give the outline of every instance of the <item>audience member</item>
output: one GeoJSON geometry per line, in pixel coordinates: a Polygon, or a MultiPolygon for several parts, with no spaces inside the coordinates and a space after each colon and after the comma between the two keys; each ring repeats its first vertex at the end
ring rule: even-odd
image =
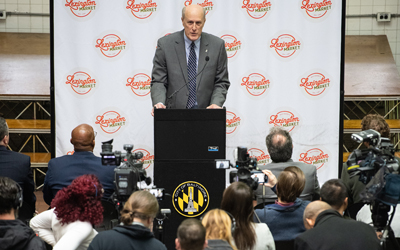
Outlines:
{"type": "Polygon", "coordinates": [[[218,209],[213,209],[206,214],[202,220],[202,223],[206,230],[206,240],[208,241],[208,245],[207,249],[222,250],[236,250],[238,249],[234,246],[231,231],[235,229],[235,224],[231,221],[235,219],[229,216],[224,210],[218,209]]]}
{"type": "Polygon", "coordinates": [[[269,178],[268,187],[272,187],[272,189],[276,189],[278,199],[275,202],[275,204],[266,205],[263,209],[256,209],[255,212],[261,222],[266,223],[271,231],[273,237],[275,241],[286,241],[293,240],[296,236],[305,231],[303,220],[303,213],[307,205],[311,201],[304,201],[298,198],[305,186],[305,177],[303,172],[297,167],[291,166],[284,169],[280,174],[277,181],[275,176],[268,170],[263,171],[269,178]]]}
{"type": "MultiPolygon", "coordinates": [[[[268,169],[277,177],[286,167],[295,166],[301,169],[305,176],[306,182],[305,187],[300,197],[302,200],[314,200],[319,198],[319,191],[320,189],[317,177],[317,171],[315,166],[301,162],[295,162],[291,159],[292,155],[293,147],[292,139],[288,131],[278,127],[273,127],[270,131],[266,138],[266,144],[272,163],[263,166],[259,166],[260,170],[268,169]]],[[[277,197],[276,194],[264,186],[260,186],[256,191],[257,204],[265,203],[272,204],[277,197]]]]}
{"type": "Polygon", "coordinates": [[[378,238],[377,238],[373,228],[364,223],[352,220],[345,219],[340,215],[338,211],[334,210],[326,203],[322,201],[314,201],[307,206],[304,215],[305,227],[310,229],[298,236],[295,240],[295,250],[308,250],[314,249],[323,250],[327,249],[332,250],[341,250],[345,249],[358,250],[381,250],[378,238]]]}
{"type": "Polygon", "coordinates": [[[43,194],[45,202],[50,205],[57,192],[63,188],[71,184],[71,182],[77,177],[86,174],[95,174],[99,179],[104,188],[104,194],[103,199],[107,200],[114,191],[114,170],[115,166],[103,166],[101,162],[101,158],[94,155],[93,151],[95,144],[95,133],[92,127],[87,124],[81,124],[74,129],[71,134],[71,138],[70,142],[74,145],[74,155],[67,155],[52,159],[49,162],[43,189],[43,194]]]}
{"type": "MultiPolygon", "coordinates": [[[[364,204],[363,204],[360,196],[361,192],[365,189],[365,185],[359,180],[359,176],[354,176],[350,178],[350,176],[347,171],[347,163],[344,163],[342,169],[341,178],[347,189],[349,198],[348,203],[349,208],[348,209],[351,217],[355,219],[356,215],[359,210],[364,204]]],[[[362,131],[370,129],[373,129],[380,133],[382,137],[390,138],[390,127],[382,116],[377,114],[368,114],[361,120],[362,131]]],[[[369,142],[364,142],[364,144],[367,148],[370,146],[369,142]]],[[[400,161],[400,159],[396,157],[397,160],[400,161]]]]}
{"type": "Polygon", "coordinates": [[[344,215],[344,211],[346,210],[348,203],[348,195],[347,190],[342,180],[338,179],[331,179],[324,183],[322,187],[321,188],[320,195],[320,199],[328,204],[342,215],[344,215]]]}
{"type": "Polygon", "coordinates": [[[236,247],[241,250],[256,250],[275,249],[275,245],[274,240],[268,226],[264,223],[254,223],[253,220],[254,213],[253,206],[253,193],[251,188],[242,182],[235,182],[225,189],[221,203],[221,209],[222,209],[232,214],[235,219],[236,224],[236,228],[233,234],[234,242],[236,247]]]}
{"type": "Polygon", "coordinates": [[[95,175],[84,175],[78,177],[68,186],[57,193],[51,204],[52,209],[41,213],[30,220],[30,227],[45,241],[52,246],[54,250],[63,249],[68,245],[68,249],[86,250],[90,243],[97,233],[92,227],[101,223],[103,219],[103,208],[101,204],[101,198],[103,191],[102,186],[98,179],[95,175]]]}
{"type": "Polygon", "coordinates": [[[182,222],[178,228],[177,233],[177,237],[175,241],[176,249],[179,250],[202,250],[207,247],[206,232],[204,227],[199,220],[195,219],[187,219],[182,222]]]}
{"type": "Polygon", "coordinates": [[[4,118],[0,117],[0,176],[8,177],[15,181],[19,184],[23,191],[23,202],[22,206],[19,210],[18,219],[25,222],[33,217],[35,210],[36,197],[34,193],[35,189],[32,171],[30,161],[30,157],[23,154],[7,150],[7,148],[9,141],[9,133],[8,126],[4,118]]]}
{"type": "Polygon", "coordinates": [[[33,230],[24,223],[16,219],[19,209],[22,205],[23,199],[23,191],[15,181],[7,177],[0,177],[0,249],[5,250],[23,250],[27,249],[32,250],[46,250],[45,244],[40,238],[36,236],[33,230]]]}
{"type": "Polygon", "coordinates": [[[152,194],[147,191],[135,191],[126,202],[121,213],[121,225],[116,226],[111,230],[101,232],[94,238],[89,247],[88,250],[103,250],[126,249],[157,250],[166,250],[166,247],[161,242],[154,238],[154,236],[151,230],[152,229],[153,221],[159,209],[158,201],[152,194]]]}

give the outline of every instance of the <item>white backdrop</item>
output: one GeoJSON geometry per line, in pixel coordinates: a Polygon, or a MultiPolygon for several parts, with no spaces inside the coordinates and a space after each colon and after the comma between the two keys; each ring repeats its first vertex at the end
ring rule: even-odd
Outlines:
{"type": "Polygon", "coordinates": [[[317,165],[320,183],[337,176],[338,170],[340,106],[340,76],[342,9],[342,1],[336,0],[186,0],[96,0],[90,1],[64,0],[53,2],[54,70],[56,137],[56,157],[73,152],[73,147],[69,142],[72,129],[82,123],[89,123],[97,132],[95,154],[99,156],[101,142],[114,138],[114,150],[122,150],[123,144],[134,143],[134,151],[143,151],[148,175],[153,176],[154,147],[153,142],[153,118],[150,114],[151,109],[150,86],[152,63],[158,37],[183,29],[180,18],[182,6],[190,4],[201,4],[207,12],[204,31],[225,39],[228,58],[229,76],[231,84],[225,104],[227,111],[227,158],[233,161],[233,150],[238,146],[245,146],[261,165],[269,163],[270,159],[265,146],[265,137],[272,126],[281,126],[290,131],[294,142],[293,160],[317,165]]]}

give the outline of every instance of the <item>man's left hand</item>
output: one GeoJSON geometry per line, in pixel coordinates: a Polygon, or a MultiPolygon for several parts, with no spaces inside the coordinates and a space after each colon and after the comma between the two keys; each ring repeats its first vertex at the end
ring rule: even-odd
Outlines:
{"type": "Polygon", "coordinates": [[[221,107],[215,104],[213,104],[209,106],[208,105],[207,109],[221,109],[221,107]]]}

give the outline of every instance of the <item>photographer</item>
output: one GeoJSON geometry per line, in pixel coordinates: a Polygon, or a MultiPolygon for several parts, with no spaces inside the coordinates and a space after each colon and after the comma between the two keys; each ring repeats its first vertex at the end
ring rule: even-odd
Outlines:
{"type": "Polygon", "coordinates": [[[152,194],[147,191],[135,191],[129,198],[125,204],[123,209],[121,212],[121,219],[122,225],[119,225],[110,230],[99,233],[93,240],[88,249],[91,250],[103,250],[126,249],[157,250],[166,250],[166,247],[161,242],[154,238],[154,236],[151,230],[153,225],[153,221],[159,209],[158,201],[152,194]]]}
{"type": "MultiPolygon", "coordinates": [[[[341,177],[342,180],[345,185],[348,192],[348,210],[351,218],[355,219],[357,213],[364,204],[363,203],[360,196],[361,192],[365,189],[365,185],[359,180],[359,176],[355,176],[351,177],[350,176],[347,170],[347,163],[344,163],[343,165],[341,177]]],[[[389,138],[390,134],[390,130],[389,126],[382,116],[375,114],[369,114],[363,118],[361,122],[362,130],[363,131],[370,129],[372,129],[380,133],[382,137],[389,138]]],[[[364,142],[363,144],[368,148],[370,147],[370,142],[364,142]]],[[[400,159],[396,157],[399,162],[400,159]]]]}
{"type": "Polygon", "coordinates": [[[284,169],[280,174],[277,181],[271,171],[267,170],[262,171],[268,176],[268,183],[264,184],[265,186],[269,187],[274,191],[276,191],[277,199],[274,204],[267,205],[262,209],[256,209],[255,212],[261,222],[266,223],[270,229],[273,237],[275,241],[286,241],[293,240],[296,236],[305,231],[305,228],[303,222],[303,214],[306,207],[310,202],[302,200],[299,197],[303,190],[305,185],[305,177],[303,172],[297,167],[291,166],[284,169]]]}

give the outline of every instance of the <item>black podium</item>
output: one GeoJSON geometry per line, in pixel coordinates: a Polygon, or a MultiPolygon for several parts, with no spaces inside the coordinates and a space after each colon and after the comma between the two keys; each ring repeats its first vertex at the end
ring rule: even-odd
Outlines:
{"type": "Polygon", "coordinates": [[[185,218],[197,218],[205,214],[208,210],[219,207],[225,185],[225,169],[216,169],[215,159],[225,159],[226,129],[226,109],[156,109],[154,116],[154,146],[155,150],[154,169],[154,184],[159,188],[165,188],[165,199],[160,202],[160,208],[170,208],[171,214],[164,224],[163,239],[168,249],[175,249],[175,239],[178,226],[185,218]]]}

